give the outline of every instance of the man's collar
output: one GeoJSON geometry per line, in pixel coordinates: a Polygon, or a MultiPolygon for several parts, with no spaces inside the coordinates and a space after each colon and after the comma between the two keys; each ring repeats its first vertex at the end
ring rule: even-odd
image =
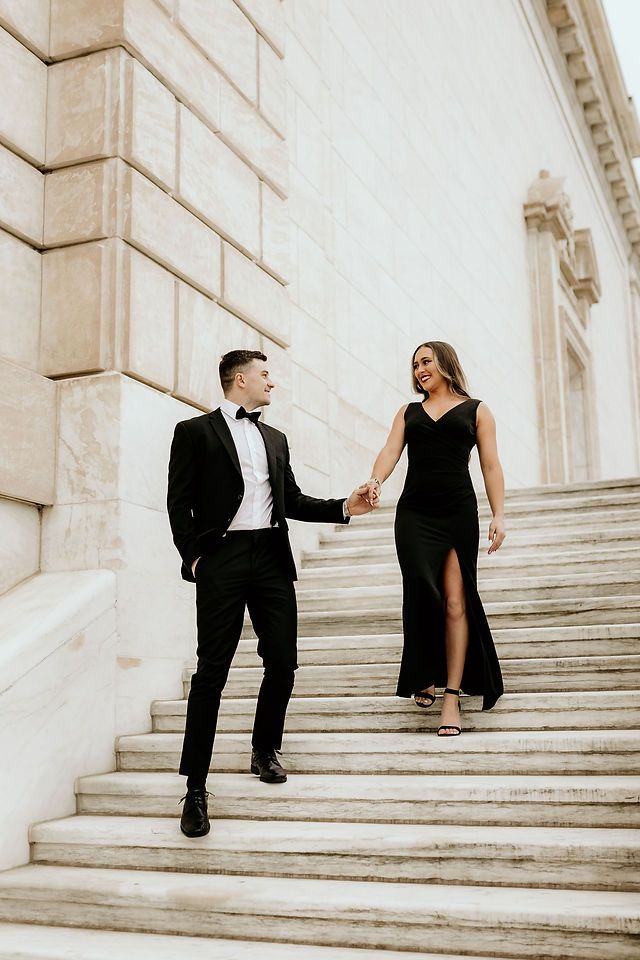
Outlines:
{"type": "Polygon", "coordinates": [[[236,419],[236,415],[237,411],[240,407],[240,405],[236,403],[225,397],[220,404],[220,408],[232,419],[236,419]]]}

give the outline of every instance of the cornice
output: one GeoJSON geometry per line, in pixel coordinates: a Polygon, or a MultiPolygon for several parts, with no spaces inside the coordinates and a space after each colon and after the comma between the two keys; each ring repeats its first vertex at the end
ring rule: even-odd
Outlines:
{"type": "Polygon", "coordinates": [[[600,0],[546,0],[546,14],[556,32],[557,40],[599,158],[624,230],[634,254],[640,258],[640,192],[631,160],[640,150],[640,127],[634,107],[628,98],[600,0]]]}

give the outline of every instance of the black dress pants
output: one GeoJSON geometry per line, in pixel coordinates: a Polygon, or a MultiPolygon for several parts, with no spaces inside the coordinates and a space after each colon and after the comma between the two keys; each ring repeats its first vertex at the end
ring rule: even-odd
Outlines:
{"type": "Polygon", "coordinates": [[[264,664],[264,674],[258,698],[252,736],[252,747],[263,750],[281,747],[286,711],[294,683],[294,672],[297,667],[297,611],[294,585],[287,573],[280,546],[280,532],[274,529],[228,532],[210,554],[203,555],[196,566],[197,646],[197,668],[192,677],[188,701],[184,740],[179,773],[188,776],[188,786],[204,785],[210,767],[221,696],[241,634],[246,606],[258,640],[257,650],[264,664]]]}

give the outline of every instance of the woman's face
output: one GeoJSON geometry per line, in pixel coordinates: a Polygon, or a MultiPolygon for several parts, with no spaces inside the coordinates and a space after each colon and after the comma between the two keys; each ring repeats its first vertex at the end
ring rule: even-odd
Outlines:
{"type": "Polygon", "coordinates": [[[427,347],[422,347],[416,352],[413,363],[414,374],[419,385],[422,389],[431,393],[440,386],[446,385],[446,379],[437,371],[433,357],[433,352],[431,348],[427,347]]]}

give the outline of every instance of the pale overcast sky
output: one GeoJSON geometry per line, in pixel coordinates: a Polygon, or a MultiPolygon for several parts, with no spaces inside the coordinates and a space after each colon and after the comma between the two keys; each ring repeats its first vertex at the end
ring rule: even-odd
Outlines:
{"type": "MultiPolygon", "coordinates": [[[[640,113],[640,0],[602,0],[609,23],[611,32],[625,80],[628,94],[633,97],[636,111],[640,113]]],[[[634,164],[637,178],[640,183],[640,159],[635,159],[634,164]]]]}

